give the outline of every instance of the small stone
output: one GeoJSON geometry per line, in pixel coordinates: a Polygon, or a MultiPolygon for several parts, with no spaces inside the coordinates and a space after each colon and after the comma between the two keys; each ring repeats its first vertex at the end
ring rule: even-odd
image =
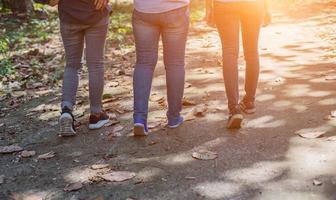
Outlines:
{"type": "Polygon", "coordinates": [[[26,158],[32,157],[36,155],[36,152],[34,151],[25,151],[27,150],[23,151],[22,150],[21,157],[26,158]]]}

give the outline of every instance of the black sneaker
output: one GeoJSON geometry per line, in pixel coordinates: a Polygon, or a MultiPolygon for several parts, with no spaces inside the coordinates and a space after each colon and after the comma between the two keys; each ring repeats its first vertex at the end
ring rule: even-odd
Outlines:
{"type": "Polygon", "coordinates": [[[241,128],[241,124],[243,120],[243,116],[239,108],[237,108],[233,110],[230,113],[229,118],[227,124],[227,128],[230,129],[239,129],[241,128]]]}
{"type": "Polygon", "coordinates": [[[89,123],[89,129],[94,130],[94,129],[98,129],[102,127],[110,122],[110,118],[108,114],[104,111],[101,112],[96,114],[91,113],[89,123]]]}
{"type": "Polygon", "coordinates": [[[255,103],[250,101],[242,100],[239,104],[239,106],[241,110],[242,111],[247,114],[254,114],[256,111],[255,103]]]}
{"type": "Polygon", "coordinates": [[[74,117],[71,111],[68,107],[63,107],[61,115],[59,119],[59,124],[60,128],[59,135],[64,137],[71,136],[77,135],[76,134],[76,132],[74,124],[74,117]]]}

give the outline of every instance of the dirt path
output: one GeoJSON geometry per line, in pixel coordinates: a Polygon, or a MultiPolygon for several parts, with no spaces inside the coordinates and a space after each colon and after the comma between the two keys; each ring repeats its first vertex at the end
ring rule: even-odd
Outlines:
{"type": "MultiPolygon", "coordinates": [[[[208,110],[205,116],[187,122],[177,130],[164,129],[165,104],[161,100],[165,93],[164,69],[161,62],[157,68],[151,105],[150,124],[155,127],[148,138],[134,138],[130,136],[132,100],[130,85],[131,81],[130,72],[126,70],[126,76],[119,76],[112,82],[107,83],[106,93],[112,93],[112,98],[104,105],[116,114],[120,124],[97,131],[88,131],[86,125],[87,115],[83,115],[87,105],[85,86],[79,93],[82,102],[76,114],[79,118],[79,136],[67,139],[57,137],[57,125],[59,94],[50,94],[30,101],[0,119],[1,145],[18,144],[27,150],[35,150],[37,155],[31,158],[20,158],[20,153],[0,155],[0,173],[6,177],[0,187],[0,199],[85,199],[111,199],[115,200],[138,199],[182,199],[208,199],[281,200],[285,199],[326,200],[336,200],[336,167],[335,140],[329,137],[335,135],[336,120],[325,120],[325,116],[336,109],[336,80],[326,80],[326,76],[335,74],[336,63],[327,51],[331,45],[318,37],[321,22],[326,16],[321,16],[293,21],[278,15],[273,26],[263,30],[261,45],[262,63],[261,83],[258,91],[257,114],[249,117],[245,121],[244,128],[239,131],[229,131],[225,129],[226,115],[226,101],[220,65],[220,44],[216,32],[200,24],[195,24],[191,31],[188,44],[187,63],[187,84],[185,96],[199,105],[206,104],[208,110]],[[99,180],[97,175],[106,173],[108,169],[136,172],[136,178],[120,183],[112,183],[99,180]],[[217,153],[218,159],[207,161],[202,161],[192,158],[192,153],[200,149],[206,149],[217,153]],[[322,138],[314,139],[305,139],[297,135],[301,133],[307,133],[315,131],[326,132],[322,138]],[[84,183],[80,191],[68,192],[63,191],[66,184],[79,181],[84,183]],[[37,156],[51,151],[55,152],[55,157],[45,160],[37,159],[37,156]],[[108,163],[109,168],[94,170],[90,168],[94,163],[108,163]]],[[[186,106],[183,113],[189,113],[193,106],[186,106]]],[[[108,73],[125,73],[112,68],[108,73]]],[[[243,77],[243,62],[241,61],[241,76],[243,77]]],[[[131,53],[128,58],[134,59],[131,53]]]]}

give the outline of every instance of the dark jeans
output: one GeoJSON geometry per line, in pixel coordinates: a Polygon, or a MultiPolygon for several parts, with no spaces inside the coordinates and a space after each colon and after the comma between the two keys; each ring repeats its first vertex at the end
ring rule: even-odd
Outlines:
{"type": "Polygon", "coordinates": [[[261,3],[246,2],[224,3],[216,2],[215,5],[214,12],[216,24],[221,38],[223,54],[223,70],[226,92],[228,100],[228,105],[230,112],[237,107],[239,100],[239,96],[238,67],[240,27],[243,41],[244,53],[246,64],[245,91],[246,93],[245,100],[254,102],[255,98],[259,75],[260,66],[259,61],[258,42],[263,13],[263,8],[261,3]]]}
{"type": "Polygon", "coordinates": [[[162,37],[164,61],[166,72],[166,78],[168,102],[168,109],[167,116],[170,123],[176,124],[182,108],[182,100],[184,91],[185,71],[185,52],[189,23],[189,11],[188,6],[171,11],[162,13],[154,14],[141,13],[137,11],[134,11],[133,16],[133,27],[135,39],[137,59],[134,74],[134,78],[133,82],[134,86],[134,121],[137,123],[146,123],[148,114],[148,102],[150,94],[154,70],[157,63],[160,36],[162,37]]]}
{"type": "Polygon", "coordinates": [[[82,68],[82,60],[84,45],[84,41],[86,47],[85,56],[89,74],[89,85],[90,107],[92,113],[97,113],[102,111],[102,97],[104,85],[104,49],[108,26],[108,18],[100,20],[102,21],[94,25],[85,25],[61,23],[61,33],[64,46],[65,49],[66,63],[64,74],[63,85],[62,108],[66,106],[71,109],[75,106],[77,87],[78,89],[80,69],[82,68]]]}

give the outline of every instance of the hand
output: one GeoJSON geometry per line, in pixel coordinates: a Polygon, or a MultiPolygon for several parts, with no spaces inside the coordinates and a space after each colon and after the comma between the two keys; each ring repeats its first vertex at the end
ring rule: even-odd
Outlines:
{"type": "Polygon", "coordinates": [[[49,0],[49,3],[47,3],[51,6],[55,6],[58,5],[59,1],[60,0],[49,0]]]}
{"type": "Polygon", "coordinates": [[[108,0],[95,0],[95,3],[94,1],[96,8],[96,10],[100,10],[106,7],[106,6],[108,2],[108,0]]]}
{"type": "Polygon", "coordinates": [[[269,26],[272,22],[272,16],[270,12],[266,12],[264,16],[263,23],[263,27],[265,27],[269,26]]]}

